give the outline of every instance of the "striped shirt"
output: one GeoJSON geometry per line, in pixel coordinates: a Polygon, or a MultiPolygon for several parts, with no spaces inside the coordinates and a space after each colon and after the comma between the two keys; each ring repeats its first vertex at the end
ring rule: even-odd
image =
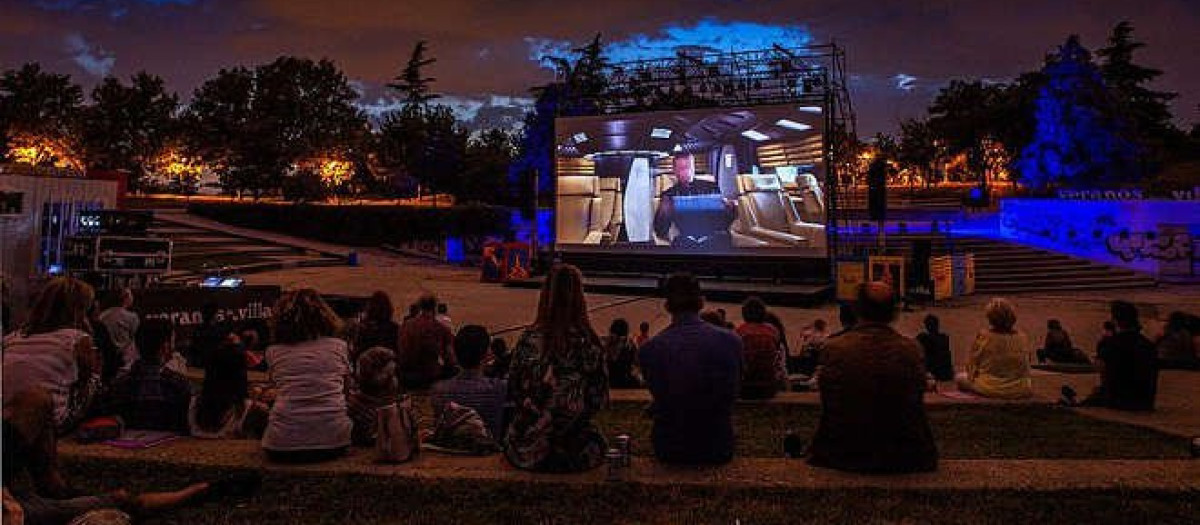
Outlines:
{"type": "Polygon", "coordinates": [[[456,377],[436,383],[431,389],[431,402],[434,407],[444,406],[448,401],[474,409],[486,423],[494,439],[500,439],[502,432],[504,406],[507,396],[507,384],[502,380],[485,377],[479,369],[462,371],[456,377]]]}

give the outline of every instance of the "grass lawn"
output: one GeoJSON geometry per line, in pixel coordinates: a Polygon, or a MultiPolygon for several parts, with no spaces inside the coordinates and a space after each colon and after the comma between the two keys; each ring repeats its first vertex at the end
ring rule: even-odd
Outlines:
{"type": "MultiPolygon", "coordinates": [[[[1113,491],[982,491],[854,489],[802,490],[732,488],[727,486],[658,488],[652,491],[635,484],[588,485],[443,479],[423,480],[343,474],[278,473],[269,471],[261,492],[242,504],[211,504],[178,510],[149,523],[308,524],[314,523],[517,524],[603,523],[630,524],[711,523],[715,524],[852,523],[1042,523],[1196,523],[1200,504],[1195,492],[1113,491]]],[[[1094,420],[1056,406],[933,406],[928,409],[943,458],[1173,458],[1187,455],[1187,439],[1123,424],[1094,420]]],[[[136,490],[164,490],[229,473],[222,468],[153,463],[67,459],[67,475],[84,489],[96,491],[126,486],[136,490]]],[[[782,433],[789,428],[808,435],[816,426],[818,406],[744,403],[736,408],[739,456],[780,457],[782,433]]],[[[644,403],[621,402],[604,412],[598,421],[608,436],[621,431],[634,435],[636,453],[647,454],[650,423],[643,415],[644,403]]]]}
{"type": "MultiPolygon", "coordinates": [[[[719,486],[699,488],[666,488],[650,492],[641,486],[619,484],[582,487],[568,484],[530,484],[519,482],[444,480],[428,482],[353,475],[319,476],[296,473],[285,477],[274,474],[266,478],[259,494],[243,504],[213,504],[176,510],[149,523],[293,524],[350,523],[357,525],[391,523],[428,524],[566,524],[570,523],[623,524],[713,523],[718,524],[867,523],[960,523],[964,524],[1053,523],[1145,523],[1168,524],[1194,523],[1200,507],[1194,493],[1122,492],[1081,492],[964,491],[817,490],[803,491],[731,489],[719,486]]],[[[118,474],[111,464],[87,461],[70,463],[68,475],[88,489],[116,488],[118,479],[139,490],[170,487],[223,474],[218,470],[151,464],[123,464],[118,474]]]]}
{"type": "MultiPolygon", "coordinates": [[[[1066,408],[1044,405],[935,405],[927,408],[941,457],[949,459],[1020,459],[1043,458],[1080,459],[1093,458],[1120,459],[1181,458],[1189,456],[1188,439],[1136,426],[1087,418],[1066,408]]],[[[735,410],[735,430],[737,437],[737,455],[745,457],[782,457],[782,436],[790,429],[809,437],[815,430],[819,416],[819,407],[810,405],[757,404],[740,404],[735,410]]],[[[598,425],[610,436],[623,432],[630,433],[636,446],[635,454],[650,454],[650,420],[643,415],[645,403],[616,403],[597,418],[598,425]]]]}

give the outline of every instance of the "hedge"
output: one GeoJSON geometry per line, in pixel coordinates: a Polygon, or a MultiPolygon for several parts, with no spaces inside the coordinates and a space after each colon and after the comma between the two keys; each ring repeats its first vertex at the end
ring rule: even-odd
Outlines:
{"type": "Polygon", "coordinates": [[[310,239],[350,246],[374,246],[412,241],[436,241],[449,237],[493,236],[508,237],[511,233],[510,223],[511,209],[503,207],[482,205],[460,205],[442,208],[364,205],[332,205],[249,203],[192,203],[187,207],[190,213],[235,226],[279,232],[310,239]]]}

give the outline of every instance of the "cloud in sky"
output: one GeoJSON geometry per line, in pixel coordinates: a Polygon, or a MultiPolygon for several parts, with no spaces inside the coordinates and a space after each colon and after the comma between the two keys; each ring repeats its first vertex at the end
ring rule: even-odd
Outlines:
{"type": "MultiPolygon", "coordinates": [[[[769,48],[777,43],[786,47],[798,47],[812,43],[814,39],[808,29],[798,24],[772,24],[734,20],[722,20],[715,17],[707,17],[693,23],[668,23],[651,33],[639,33],[605,42],[606,47],[605,54],[612,61],[620,62],[644,59],[672,57],[680,50],[721,51],[769,48]]],[[[526,37],[524,41],[528,47],[530,60],[541,63],[545,67],[542,59],[547,56],[568,56],[576,45],[569,41],[542,37],[526,37]]]]}
{"type": "Polygon", "coordinates": [[[114,55],[87,41],[83,35],[76,33],[72,33],[65,36],[64,47],[66,52],[73,62],[89,74],[96,77],[103,77],[108,75],[115,65],[116,59],[114,55]]]}
{"type": "Polygon", "coordinates": [[[917,77],[903,73],[898,73],[893,78],[896,89],[903,91],[910,92],[916,88],[917,77]]]}
{"type": "Polygon", "coordinates": [[[491,0],[354,0],[339,2],[324,0],[0,0],[0,64],[6,67],[36,60],[49,70],[71,73],[87,88],[99,70],[123,76],[143,69],[162,76],[185,101],[198,85],[224,67],[263,64],[283,55],[332,58],[351,77],[376,87],[363,98],[371,105],[388,94],[378,88],[397,74],[414,42],[427,39],[438,62],[429,69],[437,90],[475,100],[458,104],[462,111],[487,115],[483,102],[491,93],[527,96],[529,88],[554,78],[540,61],[543,54],[563,55],[600,32],[614,60],[673,55],[680,45],[714,50],[764,48],[779,40],[789,45],[835,41],[846,49],[848,72],[859,77],[850,83],[861,132],[894,131],[901,120],[923,115],[937,90],[949,80],[984,78],[1006,81],[1040,66],[1042,57],[1071,34],[1080,34],[1088,48],[1101,47],[1115,22],[1128,19],[1136,25],[1135,37],[1148,45],[1137,54],[1138,62],[1167,72],[1153,87],[1181,94],[1172,104],[1178,123],[1189,127],[1200,118],[1200,58],[1193,41],[1200,25],[1200,3],[1195,0],[1009,0],[1005,1],[817,0],[689,0],[685,2],[648,2],[644,0],[525,0],[510,3],[491,0]],[[64,36],[77,33],[86,45],[64,52],[64,36]]]}

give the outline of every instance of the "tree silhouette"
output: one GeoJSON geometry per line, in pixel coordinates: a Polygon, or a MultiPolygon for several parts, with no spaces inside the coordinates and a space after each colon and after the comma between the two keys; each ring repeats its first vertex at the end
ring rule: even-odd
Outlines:
{"type": "Polygon", "coordinates": [[[131,83],[127,86],[114,77],[107,77],[91,91],[93,103],[83,111],[83,141],[89,165],[103,168],[128,170],[130,186],[135,189],[140,188],[148,169],[177,131],[175,116],[178,108],[178,96],[166,93],[164,79],[144,72],[139,72],[131,78],[131,83]]]}
{"type": "Polygon", "coordinates": [[[394,78],[387,86],[398,91],[403,95],[406,107],[415,107],[424,108],[431,101],[441,97],[431,92],[431,87],[437,78],[423,76],[423,69],[436,62],[436,58],[426,58],[427,42],[423,40],[417,42],[407,63],[400,75],[394,78]]]}
{"type": "Polygon", "coordinates": [[[77,168],[82,168],[78,163],[78,124],[83,96],[82,89],[71,81],[70,76],[44,72],[37,63],[28,63],[17,69],[5,71],[0,81],[0,154],[8,156],[11,148],[24,147],[33,149],[33,160],[35,165],[52,165],[58,162],[72,163],[77,168]]]}
{"type": "Polygon", "coordinates": [[[510,188],[517,190],[514,196],[519,202],[531,202],[529,193],[535,185],[540,195],[551,200],[555,187],[553,179],[554,122],[557,117],[594,115],[599,113],[608,88],[607,70],[609,63],[604,54],[604,45],[600,34],[596,34],[588,44],[573,49],[570,57],[542,56],[542,60],[553,65],[556,71],[556,81],[531,89],[535,97],[534,111],[526,116],[518,154],[509,171],[510,188]]]}
{"type": "Polygon", "coordinates": [[[1125,137],[1125,125],[1115,114],[1113,101],[1089,52],[1081,45],[1077,36],[1071,36],[1043,69],[1046,81],[1037,98],[1035,115],[1036,129],[1032,141],[1023,151],[1017,165],[1025,182],[1034,187],[1065,185],[1085,187],[1117,183],[1136,178],[1138,172],[1137,147],[1125,137]]]}
{"type": "Polygon", "coordinates": [[[358,97],[343,73],[329,60],[314,61],[295,57],[283,57],[252,70],[242,68],[224,70],[197,89],[185,118],[192,149],[221,170],[227,189],[251,192],[256,198],[264,193],[279,190],[297,162],[316,157],[361,155],[368,129],[365,118],[352,102],[358,97]]]}
{"type": "Polygon", "coordinates": [[[1127,21],[1122,21],[1113,28],[1106,47],[1097,50],[1096,54],[1101,60],[1099,65],[1102,78],[1122,110],[1126,112],[1137,132],[1145,136],[1161,135],[1175,129],[1168,104],[1178,94],[1153,90],[1145,86],[1163,74],[1161,70],[1138,65],[1133,62],[1134,52],[1144,47],[1144,43],[1133,40],[1133,25],[1127,21]]]}

